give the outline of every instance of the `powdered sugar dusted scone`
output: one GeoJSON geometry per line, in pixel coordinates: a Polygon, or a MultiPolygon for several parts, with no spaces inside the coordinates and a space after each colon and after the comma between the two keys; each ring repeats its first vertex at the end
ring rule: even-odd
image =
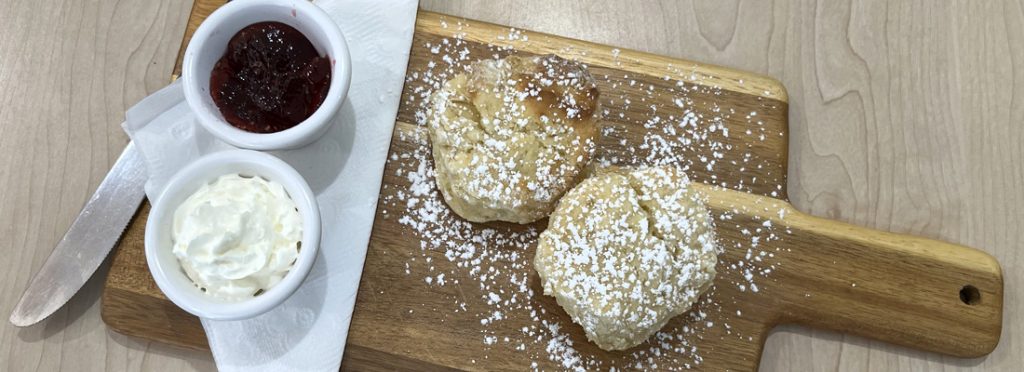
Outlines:
{"type": "Polygon", "coordinates": [[[484,60],[471,65],[468,73],[455,75],[430,97],[428,123],[438,185],[447,203],[457,214],[470,221],[481,222],[500,220],[518,223],[529,223],[549,215],[559,198],[573,185],[593,154],[598,120],[598,90],[593,79],[580,64],[550,55],[539,57],[511,56],[501,60],[484,60]]]}
{"type": "Polygon", "coordinates": [[[582,326],[591,341],[605,350],[622,350],[638,345],[665,325],[668,320],[688,310],[705,290],[709,288],[715,276],[718,250],[710,215],[699,195],[689,185],[689,181],[683,172],[672,166],[633,169],[621,169],[601,172],[584,180],[565,195],[550,218],[548,228],[541,234],[534,262],[546,295],[553,295],[573,320],[582,326]]]}

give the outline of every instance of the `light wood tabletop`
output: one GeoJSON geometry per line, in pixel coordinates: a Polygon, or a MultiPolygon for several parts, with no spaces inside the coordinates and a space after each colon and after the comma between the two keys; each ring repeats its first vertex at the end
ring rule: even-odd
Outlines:
{"type": "MultiPolygon", "coordinates": [[[[759,72],[780,79],[788,89],[790,106],[789,194],[795,207],[808,213],[879,229],[940,239],[982,249],[999,259],[1005,274],[1004,323],[1001,345],[989,357],[966,360],[915,351],[851,336],[794,327],[778,327],[767,340],[762,370],[1013,370],[1024,364],[1024,312],[1021,295],[1024,261],[1017,244],[1024,240],[1024,63],[1024,1],[955,2],[951,1],[667,1],[653,2],[532,0],[515,2],[421,0],[425,9],[580,39],[759,72]]],[[[0,307],[7,315],[25,287],[128,141],[119,126],[125,109],[168,82],[191,5],[190,1],[131,1],[2,0],[0,20],[0,251],[0,307]]],[[[99,317],[99,298],[105,267],[61,310],[41,324],[20,330],[5,322],[0,333],[0,371],[214,370],[210,355],[123,336],[108,330],[99,317]]]]}

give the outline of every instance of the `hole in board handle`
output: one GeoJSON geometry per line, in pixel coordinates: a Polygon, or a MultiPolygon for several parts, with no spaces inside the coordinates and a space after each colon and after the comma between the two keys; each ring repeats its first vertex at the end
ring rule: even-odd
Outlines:
{"type": "Polygon", "coordinates": [[[959,297],[961,301],[965,304],[970,305],[975,305],[979,303],[981,296],[979,290],[975,287],[971,285],[965,285],[960,289],[959,293],[959,297]]]}

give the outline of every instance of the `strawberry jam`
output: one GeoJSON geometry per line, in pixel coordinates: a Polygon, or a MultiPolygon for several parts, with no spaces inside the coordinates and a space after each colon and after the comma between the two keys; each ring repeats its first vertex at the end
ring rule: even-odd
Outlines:
{"type": "Polygon", "coordinates": [[[327,94],[331,78],[331,64],[328,58],[319,55],[313,45],[302,33],[290,26],[277,22],[262,22],[247,26],[233,36],[228,44],[226,52],[217,62],[211,74],[210,81],[211,96],[224,117],[231,125],[246,131],[260,133],[272,133],[289,129],[311,116],[323,102],[327,94]]]}

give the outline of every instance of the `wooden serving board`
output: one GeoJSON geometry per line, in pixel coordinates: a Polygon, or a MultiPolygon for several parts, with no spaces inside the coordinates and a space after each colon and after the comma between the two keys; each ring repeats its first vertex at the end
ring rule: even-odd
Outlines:
{"type": "MultiPolygon", "coordinates": [[[[351,370],[436,370],[451,369],[489,370],[562,369],[562,358],[551,361],[550,329],[537,323],[557,325],[563,338],[555,346],[569,342],[588,367],[697,368],[713,370],[756,370],[766,335],[776,324],[795,323],[855,334],[930,351],[963,357],[981,357],[995,348],[1001,333],[1003,284],[1000,266],[992,257],[974,249],[933,240],[876,231],[805,215],[793,209],[786,201],[787,133],[787,96],[777,81],[750,73],[509,28],[420,11],[417,22],[406,83],[342,367],[351,370]],[[517,307],[536,310],[535,317],[509,311],[503,320],[483,325],[480,316],[495,309],[488,302],[489,292],[515,290],[492,284],[484,285],[478,275],[446,258],[443,249],[422,249],[420,233],[399,221],[409,212],[405,200],[411,183],[406,174],[420,162],[412,155],[426,146],[422,127],[415,124],[425,85],[420,77],[443,58],[430,49],[458,39],[471,60],[512,53],[554,53],[586,63],[600,85],[605,116],[597,157],[618,165],[644,164],[666,156],[647,144],[652,133],[663,134],[667,122],[650,122],[653,117],[682,119],[681,87],[686,87],[686,108],[702,118],[696,125],[719,125],[713,132],[704,127],[702,144],[716,143],[721,146],[685,146],[672,149],[707,195],[723,248],[714,289],[695,310],[706,317],[677,316],[665,329],[677,338],[646,344],[624,352],[604,352],[591,344],[551,297],[543,296],[531,265],[533,247],[487,247],[505,253],[520,250],[520,265],[503,268],[524,276],[535,294],[517,307]],[[428,284],[424,279],[445,272],[448,285],[428,284]],[[704,166],[718,155],[714,167],[704,166]],[[756,243],[751,235],[764,234],[756,243]]],[[[149,275],[143,249],[144,224],[150,206],[144,203],[116,249],[102,301],[102,318],[112,329],[125,334],[195,349],[208,348],[200,321],[166,300],[149,275]]],[[[222,1],[196,0],[181,50],[197,26],[222,1]]],[[[481,227],[504,233],[528,234],[544,228],[546,220],[530,226],[491,223],[481,227]]]]}

